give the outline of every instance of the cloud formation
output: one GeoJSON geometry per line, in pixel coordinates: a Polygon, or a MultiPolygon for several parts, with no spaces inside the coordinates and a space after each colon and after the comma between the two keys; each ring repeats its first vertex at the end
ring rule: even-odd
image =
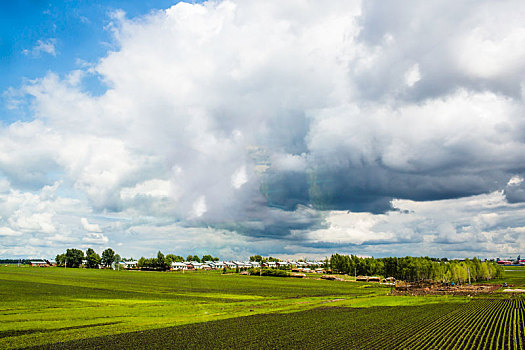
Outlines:
{"type": "Polygon", "coordinates": [[[23,54],[32,56],[32,57],[36,58],[40,57],[42,53],[46,53],[53,56],[56,56],[56,39],[54,38],[49,38],[51,39],[43,40],[38,40],[36,45],[30,50],[26,49],[23,50],[23,54]]]}
{"type": "Polygon", "coordinates": [[[94,64],[62,76],[50,73],[23,86],[21,93],[33,112],[31,120],[0,126],[0,169],[7,197],[19,200],[0,216],[0,235],[15,239],[21,234],[75,237],[80,244],[130,244],[146,233],[142,226],[157,232],[155,242],[180,236],[174,231],[189,232],[198,243],[200,229],[208,235],[230,235],[217,250],[231,248],[230,254],[257,250],[322,254],[332,249],[370,249],[380,254],[398,254],[389,247],[401,245],[403,254],[413,254],[409,244],[433,247],[454,245],[455,254],[462,254],[465,240],[476,240],[476,252],[511,251],[496,242],[496,238],[507,244],[523,238],[522,222],[515,214],[525,200],[522,182],[525,170],[525,104],[525,5],[518,1],[432,1],[419,4],[377,1],[332,1],[326,4],[307,1],[222,1],[197,4],[179,3],[166,10],[131,19],[121,12],[115,13],[111,27],[118,47],[94,64]],[[82,82],[96,77],[108,88],[103,94],[93,95],[82,82]],[[480,200],[478,209],[464,209],[468,202],[484,196],[498,196],[499,206],[480,200]],[[60,201],[73,201],[80,209],[65,220],[60,201]],[[443,203],[458,208],[440,221],[435,210],[444,210],[443,203]],[[510,220],[507,229],[499,218],[510,220]],[[489,224],[494,212],[497,224],[489,224]]]}

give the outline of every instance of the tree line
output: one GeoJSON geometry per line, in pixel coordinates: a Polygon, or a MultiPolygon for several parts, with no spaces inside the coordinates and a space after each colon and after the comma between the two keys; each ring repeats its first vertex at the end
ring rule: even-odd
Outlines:
{"type": "Polygon", "coordinates": [[[103,251],[101,256],[95,252],[92,248],[88,248],[85,253],[81,249],[70,248],[72,249],[67,249],[65,253],[58,254],[55,259],[58,266],[73,268],[79,268],[83,263],[84,258],[85,260],[85,267],[90,268],[99,268],[99,266],[110,267],[114,263],[118,264],[123,260],[112,248],[108,248],[103,251]]]}
{"type": "Polygon", "coordinates": [[[40,258],[30,259],[25,258],[23,259],[0,259],[0,264],[22,264],[22,265],[31,263],[31,261],[42,261],[44,260],[40,258]]]}
{"type": "Polygon", "coordinates": [[[503,274],[503,268],[492,261],[482,261],[477,258],[467,259],[460,261],[422,257],[411,257],[363,258],[353,255],[343,255],[335,254],[330,257],[329,265],[332,271],[336,273],[355,275],[377,275],[387,277],[391,277],[410,282],[426,280],[445,283],[451,282],[460,283],[468,282],[469,274],[471,281],[478,281],[489,280],[495,278],[501,278],[503,274]]]}
{"type": "Polygon", "coordinates": [[[280,259],[269,256],[270,257],[264,257],[260,255],[253,255],[255,256],[250,256],[250,261],[259,262],[259,263],[266,262],[278,262],[282,261],[280,259]]]}

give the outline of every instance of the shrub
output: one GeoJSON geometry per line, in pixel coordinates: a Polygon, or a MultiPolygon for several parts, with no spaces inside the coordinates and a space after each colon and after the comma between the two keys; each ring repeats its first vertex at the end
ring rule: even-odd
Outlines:
{"type": "Polygon", "coordinates": [[[288,271],[275,269],[263,269],[261,273],[262,276],[284,277],[289,277],[290,275],[290,273],[288,271]]]}

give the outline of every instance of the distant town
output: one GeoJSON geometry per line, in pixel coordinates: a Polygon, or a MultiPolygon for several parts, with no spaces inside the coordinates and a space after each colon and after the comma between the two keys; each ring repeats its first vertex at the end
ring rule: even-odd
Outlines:
{"type": "Polygon", "coordinates": [[[515,259],[508,259],[504,260],[497,258],[499,259],[496,259],[497,264],[507,266],[525,266],[525,259],[521,259],[521,256],[519,256],[515,259]]]}
{"type": "Polygon", "coordinates": [[[0,264],[11,264],[28,265],[38,267],[49,267],[96,268],[100,269],[104,268],[136,270],[170,270],[174,271],[191,270],[244,270],[254,268],[285,269],[298,268],[308,271],[316,271],[321,273],[328,263],[328,259],[317,261],[304,259],[284,261],[277,258],[258,255],[251,256],[249,260],[240,261],[236,260],[222,260],[211,255],[204,255],[200,257],[196,255],[190,255],[185,258],[179,255],[169,254],[165,255],[159,251],[156,258],[141,258],[137,260],[132,258],[122,258],[110,248],[103,251],[100,257],[93,249],[88,248],[85,253],[78,249],[68,249],[65,253],[57,255],[55,259],[36,258],[32,259],[0,259],[0,264]]]}
{"type": "MultiPolygon", "coordinates": [[[[100,257],[93,249],[88,248],[85,253],[78,249],[67,249],[65,253],[57,255],[55,259],[36,258],[32,259],[0,259],[0,264],[11,264],[28,265],[38,267],[58,267],[127,269],[132,270],[169,270],[173,271],[192,270],[240,270],[266,268],[271,269],[300,269],[301,271],[322,273],[334,267],[332,262],[333,256],[322,261],[305,259],[291,260],[283,260],[269,256],[265,257],[258,255],[250,256],[249,260],[225,260],[209,255],[197,256],[199,255],[190,255],[185,258],[179,255],[170,254],[164,255],[160,250],[155,258],[141,258],[137,260],[132,258],[122,258],[110,248],[103,251],[100,257]]],[[[525,266],[525,260],[519,255],[515,258],[504,258],[484,259],[485,262],[493,262],[500,266],[525,266]]],[[[426,258],[425,259],[442,262],[450,261],[446,258],[426,258]]],[[[375,258],[369,257],[351,256],[359,259],[370,260],[375,258]]],[[[464,261],[466,259],[449,259],[456,262],[464,261]]]]}

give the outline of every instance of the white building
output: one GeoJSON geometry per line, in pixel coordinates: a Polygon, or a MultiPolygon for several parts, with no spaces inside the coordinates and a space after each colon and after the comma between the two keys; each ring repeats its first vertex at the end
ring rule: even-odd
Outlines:
{"type": "Polygon", "coordinates": [[[223,269],[225,267],[225,263],[221,261],[216,261],[211,264],[212,268],[219,269],[223,269]]]}
{"type": "Polygon", "coordinates": [[[271,268],[275,268],[277,267],[277,263],[273,261],[267,261],[269,262],[265,262],[264,261],[263,266],[271,268]]]}
{"type": "Polygon", "coordinates": [[[235,269],[237,266],[234,262],[228,261],[229,262],[225,262],[226,267],[231,269],[235,269]]]}
{"type": "Polygon", "coordinates": [[[127,269],[133,269],[138,267],[138,261],[122,261],[121,264],[127,269]]]}
{"type": "Polygon", "coordinates": [[[192,268],[196,270],[203,269],[203,266],[204,264],[197,262],[193,262],[193,261],[188,264],[194,267],[192,268]]]}
{"type": "Polygon", "coordinates": [[[172,262],[171,267],[172,270],[183,270],[187,268],[186,263],[180,262],[172,262]]]}

